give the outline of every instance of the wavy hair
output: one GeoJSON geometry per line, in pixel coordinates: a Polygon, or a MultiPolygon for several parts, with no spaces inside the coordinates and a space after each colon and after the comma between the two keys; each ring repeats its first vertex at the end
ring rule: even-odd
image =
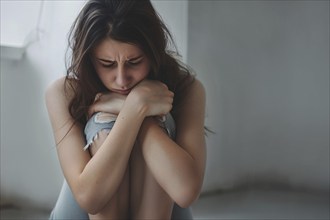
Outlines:
{"type": "Polygon", "coordinates": [[[107,90],[97,75],[91,60],[91,52],[97,43],[108,37],[114,40],[135,45],[141,48],[148,58],[151,66],[148,78],[161,81],[166,84],[175,95],[174,99],[172,113],[174,118],[186,88],[193,82],[194,77],[188,67],[180,62],[176,57],[178,55],[174,41],[168,29],[158,14],[157,14],[149,0],[90,0],[85,5],[74,22],[69,33],[69,44],[68,51],[71,50],[71,57],[67,65],[66,84],[75,92],[69,106],[69,110],[72,117],[77,121],[83,124],[86,124],[88,108],[92,103],[96,94],[107,90]],[[169,50],[170,46],[174,46],[174,52],[169,50]]]}

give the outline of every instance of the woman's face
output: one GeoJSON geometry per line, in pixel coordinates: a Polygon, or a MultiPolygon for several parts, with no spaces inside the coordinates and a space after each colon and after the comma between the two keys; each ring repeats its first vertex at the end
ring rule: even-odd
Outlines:
{"type": "Polygon", "coordinates": [[[133,87],[146,78],[149,72],[150,68],[149,60],[148,59],[140,48],[134,45],[116,41],[110,38],[106,38],[106,39],[102,41],[93,49],[92,54],[92,59],[94,67],[100,79],[107,89],[113,92],[121,94],[126,95],[131,91],[133,87]]]}

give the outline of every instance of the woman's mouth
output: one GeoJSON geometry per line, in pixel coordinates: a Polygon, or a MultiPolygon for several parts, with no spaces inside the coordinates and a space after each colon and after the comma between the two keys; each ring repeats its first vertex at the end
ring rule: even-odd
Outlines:
{"type": "Polygon", "coordinates": [[[124,95],[128,95],[130,93],[131,89],[121,90],[117,90],[113,89],[112,91],[116,93],[124,95]]]}

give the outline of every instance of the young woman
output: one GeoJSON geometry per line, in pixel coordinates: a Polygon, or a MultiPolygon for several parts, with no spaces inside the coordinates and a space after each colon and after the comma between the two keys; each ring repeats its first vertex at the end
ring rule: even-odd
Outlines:
{"type": "Polygon", "coordinates": [[[58,79],[46,91],[46,103],[56,142],[58,156],[65,179],[59,198],[50,219],[161,219],[190,218],[189,206],[198,198],[203,181],[205,165],[204,115],[205,103],[205,92],[200,82],[192,76],[188,69],[178,62],[167,49],[171,36],[149,1],[90,0],[86,3],[72,27],[69,44],[72,51],[72,58],[65,77],[58,79]]]}

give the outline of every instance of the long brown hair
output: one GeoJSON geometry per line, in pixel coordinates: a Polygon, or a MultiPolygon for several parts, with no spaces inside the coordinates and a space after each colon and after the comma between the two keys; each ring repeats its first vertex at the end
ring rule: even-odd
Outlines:
{"type": "Polygon", "coordinates": [[[185,89],[193,82],[194,78],[187,67],[176,59],[177,51],[171,52],[168,50],[170,46],[176,46],[168,29],[154,9],[149,0],[90,0],[85,5],[79,14],[72,26],[69,35],[69,49],[71,49],[71,59],[67,69],[66,84],[74,91],[74,95],[69,105],[69,110],[72,117],[77,121],[83,124],[86,124],[88,108],[93,102],[96,93],[108,91],[98,77],[91,61],[91,51],[96,44],[105,38],[109,37],[115,40],[136,45],[142,49],[150,61],[151,68],[148,78],[163,81],[175,95],[173,106],[172,114],[175,114],[181,101],[185,89]]]}

